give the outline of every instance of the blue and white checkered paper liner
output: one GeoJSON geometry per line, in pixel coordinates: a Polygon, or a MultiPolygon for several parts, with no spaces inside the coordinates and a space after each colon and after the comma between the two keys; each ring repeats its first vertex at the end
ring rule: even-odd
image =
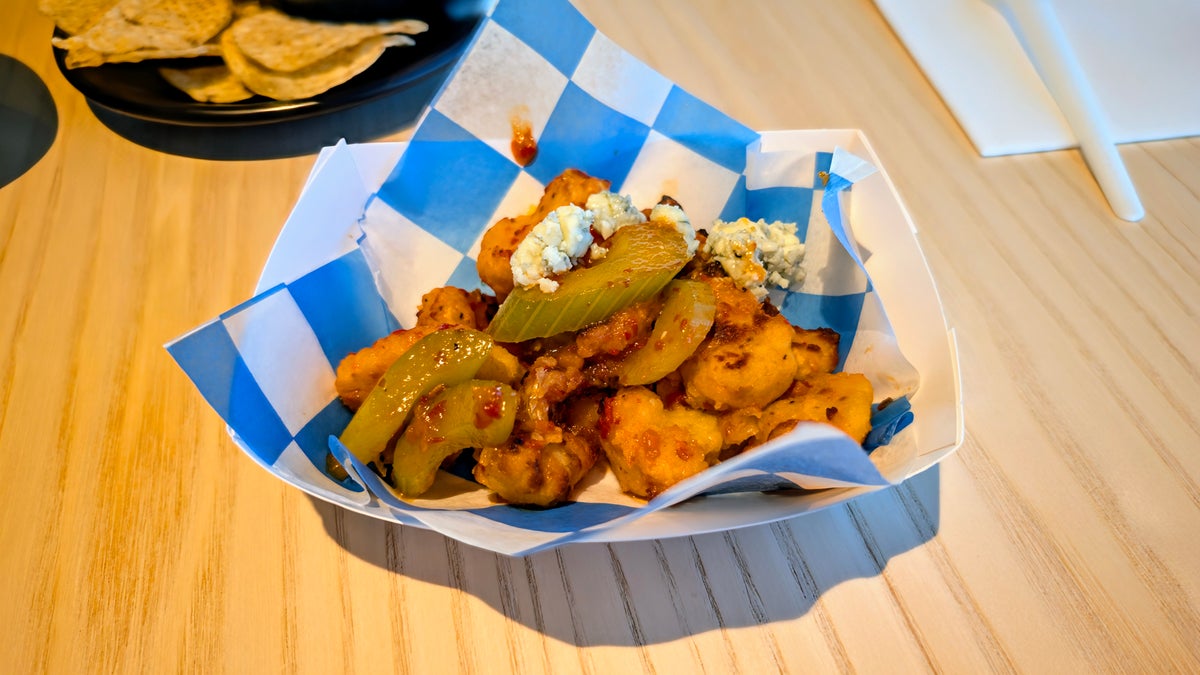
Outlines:
{"type": "Polygon", "coordinates": [[[774,291],[773,300],[793,324],[829,327],[841,333],[842,369],[867,374],[876,387],[876,399],[900,399],[877,414],[871,443],[883,444],[911,421],[904,396],[914,393],[919,376],[901,354],[843,215],[842,193],[874,172],[871,166],[836,147],[800,152],[761,152],[758,134],[687,93],[619,48],[563,0],[504,0],[498,4],[422,120],[393,172],[363,210],[360,241],[332,253],[329,262],[269,289],[167,346],[171,353],[253,459],[286,480],[335,503],[370,507],[401,522],[416,522],[473,545],[516,556],[587,537],[700,494],[774,489],[888,485],[887,480],[857,444],[827,426],[809,425],[681,483],[647,504],[623,495],[611,474],[596,470],[570,504],[547,510],[530,510],[494,503],[483,488],[453,473],[442,472],[430,493],[417,500],[400,500],[335,442],[350,416],[333,393],[334,369],[343,356],[412,321],[421,295],[439,284],[480,287],[474,261],[483,231],[501,217],[523,212],[538,199],[545,183],[569,167],[608,179],[638,204],[654,204],[663,193],[677,198],[696,225],[743,216],[795,222],[806,245],[806,283],[795,292],[774,291]],[[539,147],[538,160],[522,168],[509,157],[510,119],[515,112],[531,122],[539,147]],[[338,484],[323,472],[329,450],[350,470],[351,478],[338,484]]]}

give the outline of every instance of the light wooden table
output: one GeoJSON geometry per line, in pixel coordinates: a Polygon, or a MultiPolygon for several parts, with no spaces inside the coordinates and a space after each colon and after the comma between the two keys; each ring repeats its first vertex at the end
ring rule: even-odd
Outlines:
{"type": "Polygon", "coordinates": [[[40,163],[0,192],[0,615],[0,672],[131,672],[683,672],[855,671],[1196,672],[1200,665],[1200,141],[1193,139],[1122,147],[1149,216],[1138,226],[1114,218],[1076,151],[982,161],[870,2],[581,1],[578,6],[608,35],[686,88],[758,129],[857,127],[866,130],[909,207],[959,341],[966,410],[967,440],[956,456],[906,484],[814,515],[734,532],[655,542],[574,546],[514,561],[423,531],[384,524],[310,499],[252,465],[161,346],[164,342],[246,298],[312,163],[312,156],[250,162],[191,159],[140,147],[106,128],[56,70],[47,41],[52,26],[25,0],[0,8],[0,49],[41,75],[58,105],[58,138],[40,163]]]}

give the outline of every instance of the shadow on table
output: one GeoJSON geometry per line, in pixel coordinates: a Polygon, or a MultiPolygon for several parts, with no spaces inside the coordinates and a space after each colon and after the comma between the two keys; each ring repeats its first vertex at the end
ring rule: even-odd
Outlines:
{"type": "Polygon", "coordinates": [[[612,544],[580,543],[522,558],[510,558],[462,544],[433,532],[384,522],[312,499],[329,535],[351,554],[379,567],[416,580],[456,589],[477,597],[506,618],[572,646],[635,646],[667,642],[707,632],[794,620],[807,614],[823,593],[850,579],[878,577],[892,558],[926,543],[936,535],[939,526],[940,468],[936,466],[902,484],[827,509],[785,521],[728,532],[661,540],[612,544]]]}
{"type": "Polygon", "coordinates": [[[134,143],[157,151],[194,158],[216,160],[252,160],[273,159],[313,154],[344,139],[349,143],[367,142],[397,132],[414,124],[450,72],[451,64],[401,90],[357,106],[312,117],[248,126],[189,126],[148,121],[116,113],[95,104],[88,103],[97,119],[115,133],[134,143]]]}
{"type": "Polygon", "coordinates": [[[54,101],[46,85],[32,69],[12,57],[0,54],[0,188],[13,182],[36,164],[50,148],[55,138],[58,126],[58,116],[54,101]]]}

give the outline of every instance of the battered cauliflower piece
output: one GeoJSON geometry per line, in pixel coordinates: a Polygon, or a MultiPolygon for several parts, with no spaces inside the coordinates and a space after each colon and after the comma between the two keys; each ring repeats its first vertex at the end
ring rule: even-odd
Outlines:
{"type": "Polygon", "coordinates": [[[600,424],[601,447],[622,489],[635,496],[650,499],[681,481],[700,472],[717,463],[723,443],[717,416],[680,406],[665,410],[659,397],[645,387],[627,387],[605,401],[600,424]]]}
{"type": "Polygon", "coordinates": [[[616,356],[638,342],[647,340],[663,304],[662,299],[657,296],[648,300],[633,304],[620,310],[607,319],[583,329],[576,337],[576,352],[585,359],[595,356],[616,356]]]}
{"type": "Polygon", "coordinates": [[[792,349],[797,362],[796,379],[802,379],[816,374],[832,372],[838,365],[838,351],[840,340],[840,334],[828,328],[810,329],[795,327],[795,335],[792,342],[792,349]]]}
{"type": "Polygon", "coordinates": [[[434,289],[423,295],[417,313],[417,324],[441,325],[446,324],[481,330],[487,325],[487,304],[479,290],[469,291],[460,288],[448,286],[434,289]]]}
{"type": "Polygon", "coordinates": [[[582,388],[587,383],[581,368],[582,360],[569,353],[540,356],[532,363],[520,386],[521,403],[516,420],[516,427],[538,444],[562,441],[562,429],[554,418],[557,405],[582,388]]]}
{"type": "Polygon", "coordinates": [[[502,219],[486,231],[481,241],[481,248],[477,261],[477,269],[480,279],[492,289],[498,299],[503,299],[515,288],[510,261],[515,250],[531,229],[557,208],[569,205],[584,207],[590,195],[607,190],[610,184],[607,180],[593,178],[578,170],[569,169],[550,182],[535,209],[526,215],[502,219]]]}
{"type": "Polygon", "coordinates": [[[516,435],[504,446],[483,448],[477,454],[474,476],[477,481],[495,492],[507,502],[520,505],[550,506],[568,499],[573,489],[593,467],[598,457],[595,447],[577,434],[564,431],[561,442],[541,443],[526,436],[516,435]]]}
{"type": "Polygon", "coordinates": [[[594,466],[599,456],[596,427],[599,417],[598,397],[577,395],[586,384],[582,372],[583,360],[568,349],[536,357],[518,388],[521,398],[513,434],[507,442],[499,446],[483,448],[476,453],[475,478],[507,502],[520,505],[549,506],[568,499],[575,487],[594,466]]]}
{"type": "Polygon", "coordinates": [[[693,407],[717,411],[751,407],[761,408],[785,393],[795,378],[798,364],[792,349],[794,329],[782,315],[769,313],[749,292],[739,288],[727,276],[705,279],[713,289],[718,304],[713,330],[693,355],[680,368],[688,404],[693,407]]]}
{"type": "MultiPolygon", "coordinates": [[[[742,408],[728,411],[719,415],[720,426],[727,450],[732,454],[737,454],[741,449],[732,446],[736,446],[756,436],[759,432],[762,410],[755,408],[742,408]]],[[[721,459],[726,459],[725,452],[721,459]]]]}
{"type": "Polygon", "coordinates": [[[792,429],[801,421],[828,423],[839,428],[861,445],[871,428],[870,420],[873,395],[872,385],[864,375],[856,373],[822,373],[797,382],[792,394],[773,403],[766,407],[759,422],[759,431],[755,438],[755,444],[761,444],[792,429]]]}

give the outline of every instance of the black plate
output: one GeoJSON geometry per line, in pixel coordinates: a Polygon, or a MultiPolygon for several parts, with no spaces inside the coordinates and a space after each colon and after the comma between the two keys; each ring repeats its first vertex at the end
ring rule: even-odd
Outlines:
{"type": "Polygon", "coordinates": [[[351,80],[312,98],[290,101],[279,101],[258,96],[237,103],[204,103],[195,101],[165,81],[158,73],[158,68],[220,64],[219,58],[210,57],[111,64],[85,68],[66,69],[64,50],[54,48],[56,61],[65,78],[92,103],[115,113],[147,121],[186,126],[247,126],[299,119],[333,112],[364,103],[401,90],[444,68],[461,54],[482,18],[482,10],[451,16],[439,8],[408,18],[419,18],[429,24],[429,31],[414,36],[415,46],[390,48],[368,69],[351,80]]]}

